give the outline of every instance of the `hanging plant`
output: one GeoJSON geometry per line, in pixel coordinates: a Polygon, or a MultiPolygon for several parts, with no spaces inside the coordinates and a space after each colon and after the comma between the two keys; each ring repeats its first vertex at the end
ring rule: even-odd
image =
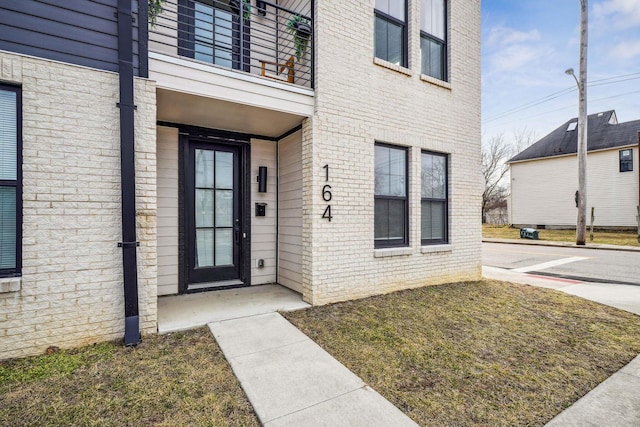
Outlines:
{"type": "Polygon", "coordinates": [[[166,0],[148,0],[148,22],[153,29],[156,25],[156,20],[158,15],[162,13],[163,9],[163,4],[166,0]]]}
{"type": "MultiPolygon", "coordinates": [[[[242,0],[242,6],[243,10],[242,15],[245,20],[249,20],[251,17],[252,8],[250,0],[242,0]]],[[[240,0],[230,0],[229,4],[232,10],[236,14],[240,14],[240,0]]]]}
{"type": "Polygon", "coordinates": [[[293,35],[294,40],[295,56],[299,62],[305,52],[308,45],[309,39],[312,33],[312,28],[309,22],[304,18],[298,15],[294,15],[287,21],[286,25],[288,32],[293,35]]]}

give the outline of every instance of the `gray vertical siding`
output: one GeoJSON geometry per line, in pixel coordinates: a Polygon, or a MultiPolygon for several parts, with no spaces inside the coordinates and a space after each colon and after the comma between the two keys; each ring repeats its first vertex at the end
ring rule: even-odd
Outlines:
{"type": "MultiPolygon", "coordinates": [[[[0,50],[4,50],[91,67],[111,71],[118,71],[117,7],[117,0],[0,0],[0,50]]],[[[136,75],[146,76],[146,50],[142,48],[142,65],[140,59],[139,36],[146,33],[139,30],[138,7],[138,0],[132,0],[132,8],[134,12],[133,32],[134,70],[136,75]]],[[[147,10],[144,2],[143,7],[143,13],[147,10]]],[[[146,25],[146,15],[142,24],[146,25]]]]}

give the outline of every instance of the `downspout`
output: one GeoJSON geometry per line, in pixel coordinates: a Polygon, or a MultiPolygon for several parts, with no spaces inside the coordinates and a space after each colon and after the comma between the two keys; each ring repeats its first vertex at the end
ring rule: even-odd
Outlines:
{"type": "Polygon", "coordinates": [[[280,245],[280,223],[279,219],[280,207],[279,201],[280,183],[280,164],[279,160],[280,152],[280,138],[276,142],[276,257],[275,261],[276,273],[275,282],[279,284],[279,275],[280,255],[279,251],[280,245]]]}
{"type": "Polygon", "coordinates": [[[123,249],[124,302],[125,306],[125,324],[124,345],[129,346],[137,345],[140,341],[138,299],[136,248],[138,244],[136,240],[135,179],[134,136],[134,125],[133,50],[133,31],[132,0],[118,0],[117,22],[118,26],[118,52],[120,101],[118,105],[120,110],[121,170],[122,241],[118,245],[123,249]]]}

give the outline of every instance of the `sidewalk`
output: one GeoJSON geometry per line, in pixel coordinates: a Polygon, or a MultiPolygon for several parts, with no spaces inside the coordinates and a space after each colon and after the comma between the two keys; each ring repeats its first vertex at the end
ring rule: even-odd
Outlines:
{"type": "MultiPolygon", "coordinates": [[[[633,361],[592,390],[548,423],[547,427],[590,426],[636,427],[640,425],[640,355],[633,361]]],[[[640,315],[640,286],[591,283],[532,275],[494,267],[483,267],[483,276],[490,279],[507,281],[554,289],[573,295],[608,305],[640,315]]]]}
{"type": "Polygon", "coordinates": [[[610,426],[614,427],[631,426],[640,426],[640,355],[625,367],[606,380],[570,407],[557,416],[547,424],[547,427],[559,427],[610,426]]]}
{"type": "Polygon", "coordinates": [[[285,426],[336,426],[417,426],[414,422],[304,334],[276,312],[208,324],[263,425],[268,427],[285,426]]]}
{"type": "Polygon", "coordinates": [[[575,243],[539,240],[523,239],[512,239],[490,238],[486,238],[483,237],[481,242],[492,243],[515,244],[524,245],[545,246],[554,247],[569,247],[579,249],[595,249],[617,251],[640,252],[640,247],[630,246],[624,246],[605,244],[599,244],[587,243],[586,245],[580,246],[576,245],[575,243]]]}

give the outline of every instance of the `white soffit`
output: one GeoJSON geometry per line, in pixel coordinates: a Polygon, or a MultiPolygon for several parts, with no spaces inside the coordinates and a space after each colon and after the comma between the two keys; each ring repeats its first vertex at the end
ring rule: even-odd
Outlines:
{"type": "Polygon", "coordinates": [[[290,123],[300,124],[303,118],[312,116],[314,111],[314,90],[236,71],[165,55],[155,53],[150,55],[150,79],[155,80],[158,88],[158,120],[171,121],[272,136],[278,136],[270,134],[285,129],[290,123]]]}
{"type": "Polygon", "coordinates": [[[166,90],[158,89],[157,94],[157,119],[161,121],[198,126],[215,129],[220,129],[264,136],[276,137],[301,124],[304,117],[256,107],[183,93],[166,90]]]}

